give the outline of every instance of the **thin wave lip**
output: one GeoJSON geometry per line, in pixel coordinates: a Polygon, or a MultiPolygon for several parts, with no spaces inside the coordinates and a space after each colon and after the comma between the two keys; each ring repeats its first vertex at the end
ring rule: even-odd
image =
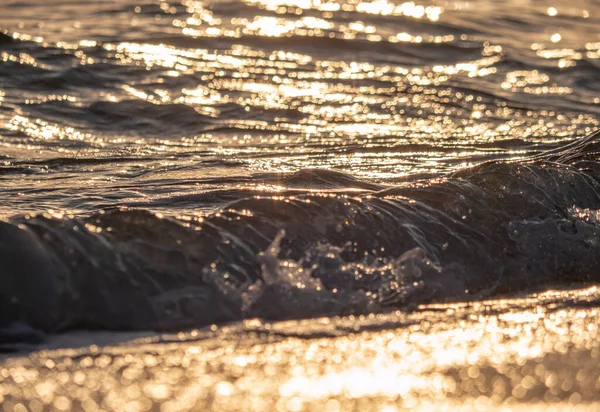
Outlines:
{"type": "MultiPolygon", "coordinates": [[[[0,261],[3,268],[0,291],[0,326],[24,324],[44,332],[78,328],[122,330],[158,329],[163,330],[228,322],[250,317],[284,319],[416,308],[421,303],[473,300],[534,291],[556,286],[571,287],[600,282],[600,194],[599,131],[585,138],[519,162],[490,162],[432,181],[389,187],[363,185],[358,192],[297,191],[292,194],[271,196],[250,191],[205,218],[179,220],[142,209],[119,209],[97,212],[89,216],[41,215],[15,217],[0,226],[0,261]]],[[[295,184],[316,179],[323,188],[353,187],[358,181],[342,173],[303,171],[286,178],[295,184]]]]}

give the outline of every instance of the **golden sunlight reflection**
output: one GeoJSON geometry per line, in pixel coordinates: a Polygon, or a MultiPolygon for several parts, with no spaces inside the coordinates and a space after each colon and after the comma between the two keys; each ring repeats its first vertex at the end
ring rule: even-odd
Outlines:
{"type": "Polygon", "coordinates": [[[38,67],[39,65],[35,58],[30,55],[26,53],[20,53],[17,55],[2,51],[0,54],[0,61],[5,63],[8,62],[13,62],[25,65],[29,65],[34,67],[38,67]]]}
{"type": "Polygon", "coordinates": [[[573,93],[573,89],[569,87],[562,87],[555,84],[548,84],[551,78],[546,74],[536,70],[531,71],[519,71],[511,72],[506,75],[506,80],[501,85],[502,88],[516,92],[518,91],[530,94],[547,94],[564,95],[573,93]]]}
{"type": "Polygon", "coordinates": [[[379,0],[372,2],[322,2],[318,0],[285,0],[281,1],[243,0],[247,5],[274,12],[278,15],[295,15],[296,18],[257,15],[253,17],[235,17],[227,21],[215,17],[213,11],[196,1],[184,1],[189,17],[185,19],[177,18],[172,22],[174,26],[181,29],[183,34],[193,37],[218,37],[241,38],[245,35],[251,35],[269,37],[285,37],[294,36],[340,38],[350,40],[359,37],[372,42],[380,42],[386,40],[390,42],[437,43],[453,41],[454,35],[412,35],[404,32],[391,36],[386,28],[380,35],[377,26],[366,24],[360,20],[348,23],[336,21],[333,17],[333,12],[340,11],[371,15],[397,16],[434,21],[438,21],[444,10],[438,6],[423,6],[410,1],[396,5],[385,0],[379,0]],[[304,11],[315,10],[322,13],[322,17],[310,16],[302,16],[304,11]]]}
{"type": "Polygon", "coordinates": [[[297,31],[297,29],[317,29],[312,31],[306,31],[306,35],[315,35],[319,33],[319,30],[324,30],[334,28],[333,24],[325,20],[312,17],[306,17],[293,21],[271,17],[256,17],[253,21],[247,24],[244,32],[250,34],[250,33],[265,36],[279,37],[283,35],[297,31]]]}
{"type": "Polygon", "coordinates": [[[135,334],[117,346],[86,345],[86,334],[79,337],[81,347],[77,349],[48,350],[25,357],[15,357],[0,365],[0,400],[8,404],[49,405],[55,410],[75,409],[148,410],[159,405],[161,411],[206,410],[225,411],[243,410],[254,411],[343,411],[348,410],[375,411],[414,408],[421,410],[455,410],[459,407],[476,410],[491,410],[510,406],[511,410],[525,404],[528,410],[556,410],[589,406],[600,386],[600,375],[597,368],[599,339],[598,308],[585,306],[598,298],[598,287],[579,290],[554,291],[514,299],[424,306],[412,314],[393,312],[387,314],[275,322],[250,319],[240,324],[159,336],[135,334]],[[579,302],[583,305],[575,308],[550,309],[565,298],[579,302]]]}
{"type": "Polygon", "coordinates": [[[61,140],[65,139],[72,140],[84,140],[92,137],[92,133],[83,133],[72,127],[63,127],[51,124],[40,119],[32,119],[19,115],[15,115],[5,126],[8,130],[21,131],[35,140],[47,140],[52,139],[61,140]]]}
{"type": "MultiPolygon", "coordinates": [[[[566,200],[584,193],[567,178],[592,184],[597,175],[576,168],[521,165],[524,159],[599,128],[600,6],[591,0],[550,1],[490,0],[132,0],[78,1],[4,0],[0,2],[0,186],[0,238],[14,221],[39,252],[51,279],[77,281],[56,292],[69,327],[80,327],[79,318],[63,308],[63,301],[86,308],[107,302],[80,302],[77,273],[100,273],[117,286],[136,280],[119,274],[148,275],[148,287],[135,302],[147,303],[149,323],[126,323],[138,331],[165,316],[156,330],[170,330],[171,323],[201,328],[164,333],[79,331],[44,335],[46,346],[18,346],[25,351],[5,354],[4,340],[11,332],[0,313],[0,412],[86,411],[168,412],[191,411],[308,411],[491,410],[596,409],[600,398],[600,288],[578,283],[570,289],[484,300],[487,276],[475,278],[476,288],[465,291],[469,274],[459,259],[487,258],[477,239],[488,220],[504,231],[487,243],[516,259],[505,270],[571,273],[572,267],[554,260],[517,225],[546,229],[557,215],[562,241],[587,252],[597,243],[600,215],[590,196],[536,213],[541,205],[532,203],[533,222],[482,206],[479,196],[501,186],[511,195],[501,199],[508,212],[512,201],[547,177],[566,200]],[[469,301],[429,304],[441,288],[432,278],[444,275],[458,292],[443,295],[469,301]],[[433,257],[425,271],[396,251],[418,245],[433,257]],[[345,306],[346,290],[328,285],[341,280],[361,292],[345,306]],[[281,248],[269,239],[284,227],[288,231],[281,248]],[[199,316],[185,324],[179,308],[199,316]],[[398,301],[384,301],[388,283],[398,301]],[[219,284],[216,267],[230,265],[219,284]],[[233,291],[232,279],[249,288],[233,291]],[[495,165],[460,172],[488,161],[495,165]],[[199,290],[188,288],[188,274],[199,290]],[[166,279],[172,292],[159,283],[166,279]]],[[[92,327],[102,327],[104,321],[89,315],[92,327]]],[[[491,285],[495,294],[514,285],[491,285]]],[[[48,329],[67,327],[51,318],[48,329]]],[[[491,249],[488,265],[499,259],[491,249]]]]}
{"type": "Polygon", "coordinates": [[[191,59],[205,52],[204,50],[184,50],[162,45],[141,44],[131,43],[123,43],[116,45],[110,45],[105,46],[107,50],[115,52],[115,58],[120,59],[124,64],[133,61],[138,60],[144,63],[147,67],[151,67],[155,65],[176,69],[180,71],[185,71],[192,61],[191,59]]]}
{"type": "Polygon", "coordinates": [[[279,13],[283,13],[292,9],[300,11],[312,9],[324,12],[333,12],[340,11],[395,16],[404,16],[419,19],[425,18],[432,21],[437,21],[444,10],[438,6],[425,6],[412,2],[404,2],[400,4],[395,4],[386,0],[377,0],[368,2],[352,1],[347,2],[312,0],[242,0],[248,4],[256,5],[267,10],[279,13]]]}
{"type": "Polygon", "coordinates": [[[442,7],[434,6],[425,7],[411,2],[406,2],[396,6],[386,0],[378,0],[371,2],[361,2],[356,5],[356,11],[372,14],[391,15],[399,16],[399,15],[416,18],[417,19],[426,18],[432,21],[437,21],[443,11],[442,7]]]}

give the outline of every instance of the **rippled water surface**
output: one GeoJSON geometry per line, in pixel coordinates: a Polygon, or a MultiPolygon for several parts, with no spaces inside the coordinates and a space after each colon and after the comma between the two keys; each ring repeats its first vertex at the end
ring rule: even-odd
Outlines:
{"type": "Polygon", "coordinates": [[[163,328],[204,325],[248,317],[289,318],[334,313],[368,313],[433,301],[481,299],[492,295],[544,289],[554,285],[581,286],[600,281],[600,215],[598,138],[593,134],[578,144],[563,146],[596,130],[600,111],[600,6],[594,1],[340,1],[302,0],[143,1],[5,0],[0,5],[0,205],[0,260],[5,268],[0,295],[0,326],[23,322],[50,331],[82,326],[124,329],[163,328]]]}
{"type": "Polygon", "coordinates": [[[0,83],[3,161],[2,215],[53,208],[84,212],[104,207],[144,205],[176,215],[182,208],[167,199],[222,189],[254,188],[267,192],[281,190],[280,185],[264,183],[253,174],[291,172],[309,168],[335,170],[380,183],[423,177],[434,177],[491,159],[517,158],[584,134],[597,126],[600,43],[599,9],[594,2],[572,1],[565,5],[549,2],[517,1],[350,2],[289,0],[147,2],[131,1],[7,1],[0,6],[0,25],[15,41],[2,40],[0,83]]]}

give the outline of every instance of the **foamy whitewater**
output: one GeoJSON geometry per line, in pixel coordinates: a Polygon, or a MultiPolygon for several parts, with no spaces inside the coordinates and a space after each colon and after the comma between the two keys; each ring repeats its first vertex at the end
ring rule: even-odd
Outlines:
{"type": "Polygon", "coordinates": [[[272,320],[412,310],[424,303],[473,301],[557,289],[583,287],[600,283],[600,135],[596,131],[600,109],[600,7],[593,2],[451,1],[407,2],[259,0],[195,1],[3,1],[0,7],[0,297],[0,340],[34,339],[41,333],[80,329],[131,330],[178,330],[257,317],[272,320]]]}

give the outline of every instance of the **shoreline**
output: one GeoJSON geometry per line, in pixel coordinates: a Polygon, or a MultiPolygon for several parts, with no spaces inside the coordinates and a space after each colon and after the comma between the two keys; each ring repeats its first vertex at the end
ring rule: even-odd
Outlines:
{"type": "Polygon", "coordinates": [[[42,348],[29,347],[30,352],[0,356],[0,392],[3,405],[23,405],[29,410],[158,410],[162,411],[199,410],[283,410],[374,410],[433,409],[440,410],[506,408],[511,410],[545,408],[584,410],[597,409],[600,405],[600,338],[598,331],[600,288],[590,287],[585,289],[547,292],[517,298],[467,303],[428,305],[413,313],[396,312],[377,315],[270,322],[251,319],[237,324],[171,334],[84,332],[56,335],[42,348]]]}

